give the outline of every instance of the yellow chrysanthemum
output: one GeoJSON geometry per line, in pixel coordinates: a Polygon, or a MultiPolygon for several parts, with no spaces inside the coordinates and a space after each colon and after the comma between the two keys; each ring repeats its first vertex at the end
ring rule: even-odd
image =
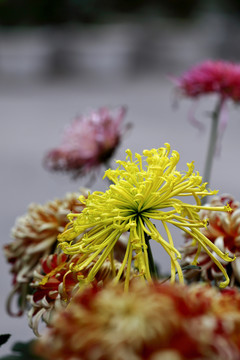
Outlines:
{"type": "MultiPolygon", "coordinates": [[[[143,151],[143,156],[135,153],[135,161],[130,150],[126,150],[127,156],[126,161],[115,161],[119,165],[116,170],[108,169],[105,173],[112,183],[106,192],[95,192],[89,195],[87,199],[81,196],[79,198],[86,206],[80,214],[68,214],[70,222],[63,233],[59,235],[60,246],[65,253],[69,254],[84,253],[79,263],[72,266],[72,271],[79,271],[87,267],[93,259],[101,255],[89,273],[87,280],[91,282],[107,257],[113,260],[113,252],[116,242],[123,233],[129,231],[129,238],[124,259],[114,281],[118,281],[125,267],[127,267],[125,287],[127,290],[132,259],[135,258],[135,265],[143,279],[151,281],[146,240],[146,236],[160,244],[171,258],[171,282],[175,281],[176,270],[179,276],[179,281],[183,283],[183,274],[178,261],[181,257],[179,251],[175,248],[168,224],[174,225],[192,236],[194,242],[198,244],[198,251],[192,264],[197,264],[197,258],[202,248],[206,251],[223,273],[226,279],[219,286],[224,287],[229,283],[229,279],[224,268],[218,260],[213,256],[212,251],[226,261],[233,261],[228,255],[223,253],[209,240],[198,229],[207,225],[207,220],[200,220],[198,214],[199,210],[207,207],[201,205],[201,198],[208,195],[215,195],[217,191],[206,190],[206,183],[202,183],[202,179],[198,172],[194,172],[194,162],[187,164],[189,170],[183,173],[176,170],[176,166],[179,160],[179,154],[175,150],[170,154],[170,145],[166,144],[162,148],[143,151]],[[166,234],[165,238],[157,229],[152,221],[159,220],[162,224],[166,234]],[[183,197],[193,197],[197,205],[187,204],[179,199],[183,197]]],[[[222,207],[208,207],[207,210],[227,211],[232,210],[227,206],[222,207]]]]}

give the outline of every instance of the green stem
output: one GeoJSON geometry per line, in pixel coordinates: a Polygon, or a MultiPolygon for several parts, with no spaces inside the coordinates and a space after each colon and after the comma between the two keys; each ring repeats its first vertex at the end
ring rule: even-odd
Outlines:
{"type": "MultiPolygon", "coordinates": [[[[203,181],[208,183],[209,186],[213,160],[216,150],[216,146],[218,134],[218,130],[219,116],[223,105],[224,99],[225,98],[221,97],[217,104],[215,109],[212,114],[211,130],[210,135],[208,149],[204,172],[203,181]]],[[[207,198],[204,198],[202,203],[206,203],[207,198]]]]}
{"type": "Polygon", "coordinates": [[[150,243],[149,239],[150,240],[149,236],[145,233],[145,242],[147,246],[147,250],[149,265],[150,273],[153,279],[158,279],[159,277],[158,271],[155,264],[151,249],[150,243]]]}

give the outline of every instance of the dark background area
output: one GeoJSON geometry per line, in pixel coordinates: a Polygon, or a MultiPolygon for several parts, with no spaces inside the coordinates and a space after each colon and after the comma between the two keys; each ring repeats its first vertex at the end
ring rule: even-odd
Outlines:
{"type": "Polygon", "coordinates": [[[124,19],[124,17],[131,17],[134,19],[141,16],[145,16],[172,17],[178,19],[191,19],[197,16],[202,12],[212,10],[232,15],[239,16],[240,8],[240,4],[238,0],[203,1],[197,0],[184,0],[180,1],[174,0],[164,0],[160,1],[156,0],[132,0],[128,1],[124,0],[53,0],[50,2],[46,0],[21,0],[17,1],[11,0],[1,0],[0,4],[1,24],[3,26],[17,27],[22,26],[30,26],[59,25],[72,23],[81,24],[91,24],[111,22],[124,19]]]}

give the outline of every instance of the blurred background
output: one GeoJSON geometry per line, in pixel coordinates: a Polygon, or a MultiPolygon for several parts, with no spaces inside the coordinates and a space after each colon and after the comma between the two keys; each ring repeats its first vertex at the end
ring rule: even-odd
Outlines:
{"type": "MultiPolygon", "coordinates": [[[[28,205],[32,202],[44,203],[87,184],[85,179],[71,181],[67,175],[47,173],[42,166],[42,159],[47,150],[58,145],[64,126],[78,115],[103,105],[112,106],[125,105],[129,108],[126,120],[134,125],[124,138],[113,158],[123,159],[125,148],[140,152],[145,148],[161,147],[166,141],[181,154],[179,170],[186,170],[186,163],[195,160],[196,169],[203,172],[208,142],[210,123],[208,113],[214,108],[216,99],[212,96],[197,100],[196,118],[205,125],[205,131],[201,133],[190,125],[188,117],[193,102],[177,97],[171,77],[177,76],[195,64],[208,59],[222,59],[240,62],[240,0],[234,0],[96,0],[0,0],[0,113],[1,129],[0,133],[1,205],[1,247],[10,241],[10,231],[17,217],[26,213],[28,205]]],[[[230,193],[240,200],[239,191],[240,172],[238,168],[240,117],[240,109],[229,102],[227,114],[229,121],[222,143],[221,154],[215,158],[211,181],[211,188],[219,189],[220,193],[230,193]]],[[[0,333],[12,333],[10,341],[0,349],[1,355],[6,354],[14,342],[33,338],[32,331],[28,328],[26,315],[19,319],[9,317],[6,313],[5,302],[11,287],[9,268],[1,251],[1,262],[0,333]]],[[[157,248],[156,253],[157,261],[165,272],[169,271],[169,260],[157,248]]],[[[93,185],[92,190],[105,190],[105,185],[101,179],[103,172],[99,171],[99,176],[93,185]]],[[[181,244],[181,234],[175,232],[175,240],[181,244]]]]}

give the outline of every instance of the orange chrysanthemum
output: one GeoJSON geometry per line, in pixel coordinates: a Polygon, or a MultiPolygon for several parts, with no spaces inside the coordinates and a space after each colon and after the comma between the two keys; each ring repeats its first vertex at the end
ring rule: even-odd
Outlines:
{"type": "Polygon", "coordinates": [[[136,280],[131,283],[129,292],[124,292],[121,284],[102,288],[91,287],[86,289],[73,298],[67,309],[58,313],[54,320],[52,326],[36,344],[36,353],[45,354],[46,359],[68,360],[73,359],[90,360],[110,360],[114,359],[123,360],[139,360],[174,359],[180,360],[193,359],[216,359],[220,360],[231,359],[239,359],[240,347],[240,295],[237,290],[225,290],[221,292],[213,287],[197,285],[188,286],[173,284],[144,284],[136,280]]]}

